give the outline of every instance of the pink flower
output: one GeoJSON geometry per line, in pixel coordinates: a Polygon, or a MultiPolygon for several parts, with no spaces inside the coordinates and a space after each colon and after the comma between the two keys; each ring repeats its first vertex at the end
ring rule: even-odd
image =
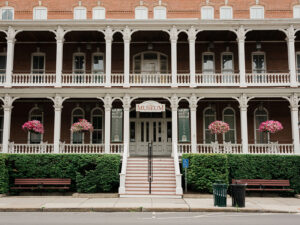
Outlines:
{"type": "Polygon", "coordinates": [[[43,134],[44,133],[44,129],[43,125],[40,121],[36,120],[31,120],[33,121],[29,121],[23,124],[22,129],[25,130],[32,132],[43,134]]]}
{"type": "Polygon", "coordinates": [[[262,122],[259,127],[259,131],[262,132],[266,132],[275,133],[281,130],[283,130],[283,126],[282,125],[279,121],[269,120],[268,121],[262,122]]]}
{"type": "Polygon", "coordinates": [[[229,131],[230,129],[229,124],[225,122],[221,121],[215,121],[211,123],[208,127],[208,128],[211,132],[213,134],[223,134],[229,131]]]}
{"type": "Polygon", "coordinates": [[[74,123],[71,127],[71,131],[74,132],[72,133],[77,132],[87,131],[92,132],[93,130],[93,128],[92,124],[87,121],[88,120],[83,119],[79,119],[79,122],[74,123]]]}

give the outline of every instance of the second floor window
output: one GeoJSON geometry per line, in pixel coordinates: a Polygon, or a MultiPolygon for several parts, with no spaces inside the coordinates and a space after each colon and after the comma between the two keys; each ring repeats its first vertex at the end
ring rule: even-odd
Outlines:
{"type": "Polygon", "coordinates": [[[6,54],[0,54],[0,74],[5,74],[6,72],[6,54]]]}
{"type": "Polygon", "coordinates": [[[209,74],[214,73],[215,69],[214,59],[214,55],[211,53],[204,53],[203,56],[202,73],[207,74],[209,74]]]}
{"type": "Polygon", "coordinates": [[[166,19],[167,17],[166,7],[160,6],[158,6],[154,8],[154,13],[153,18],[156,19],[166,19]]]}
{"type": "Polygon", "coordinates": [[[105,8],[101,7],[97,7],[93,8],[93,19],[105,19],[105,8]]]}
{"type": "MultiPolygon", "coordinates": [[[[43,112],[36,106],[30,111],[29,116],[29,120],[37,120],[43,123],[43,112]]],[[[40,144],[43,138],[43,135],[39,133],[29,132],[29,143],[32,144],[40,144]]]]}
{"type": "Polygon", "coordinates": [[[233,58],[233,54],[231,52],[227,52],[222,54],[222,73],[234,73],[233,58]]]}
{"type": "Polygon", "coordinates": [[[220,19],[233,19],[232,7],[226,6],[222,7],[220,9],[220,19]]]}
{"type": "Polygon", "coordinates": [[[35,7],[33,13],[33,19],[36,20],[46,20],[47,18],[47,8],[45,7],[35,7]]]}
{"type": "Polygon", "coordinates": [[[214,8],[210,6],[205,6],[201,8],[201,19],[205,19],[210,20],[214,19],[214,8]]]}
{"type": "Polygon", "coordinates": [[[83,20],[87,18],[86,13],[86,8],[84,7],[77,7],[75,8],[74,9],[74,19],[77,20],[83,20]]]}
{"type": "Polygon", "coordinates": [[[264,7],[260,6],[252,6],[250,9],[250,19],[264,19],[264,7]]]}
{"type": "Polygon", "coordinates": [[[136,7],[135,10],[135,19],[148,19],[148,8],[143,6],[138,6],[140,7],[136,7]]]}
{"type": "Polygon", "coordinates": [[[32,56],[32,71],[30,71],[34,74],[41,74],[45,73],[45,54],[41,53],[34,53],[32,56]]]}
{"type": "Polygon", "coordinates": [[[9,8],[7,7],[3,8],[1,10],[1,19],[4,20],[13,20],[14,18],[14,9],[10,7],[9,8]]]}
{"type": "Polygon", "coordinates": [[[97,74],[103,74],[104,72],[104,57],[102,53],[94,53],[92,61],[93,59],[92,71],[93,69],[92,73],[97,74]]]}
{"type": "Polygon", "coordinates": [[[75,55],[74,53],[73,60],[73,73],[80,74],[85,73],[85,55],[82,53],[76,53],[75,55]]]}
{"type": "Polygon", "coordinates": [[[252,72],[255,73],[265,73],[266,71],[265,54],[263,53],[253,53],[252,56],[252,72]]]}

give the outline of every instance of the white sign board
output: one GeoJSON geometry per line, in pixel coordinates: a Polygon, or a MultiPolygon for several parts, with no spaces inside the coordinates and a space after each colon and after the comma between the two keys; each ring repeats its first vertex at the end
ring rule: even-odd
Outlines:
{"type": "Polygon", "coordinates": [[[165,104],[162,104],[158,102],[154,101],[146,101],[144,102],[136,105],[136,111],[141,112],[164,112],[165,110],[165,104]]]}

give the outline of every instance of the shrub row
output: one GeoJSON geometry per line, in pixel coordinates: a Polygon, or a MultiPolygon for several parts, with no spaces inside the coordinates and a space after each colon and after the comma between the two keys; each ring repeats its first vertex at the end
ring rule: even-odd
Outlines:
{"type": "Polygon", "coordinates": [[[296,193],[300,193],[300,156],[269,155],[235,155],[231,154],[227,155],[217,154],[206,154],[202,155],[196,154],[184,154],[182,158],[188,158],[190,162],[190,166],[188,169],[187,178],[190,190],[212,193],[212,184],[219,180],[230,184],[232,179],[281,179],[290,180],[291,186],[295,191],[296,193]]]}
{"type": "Polygon", "coordinates": [[[2,157],[3,161],[0,157],[0,173],[1,177],[0,184],[0,189],[4,194],[13,184],[15,178],[69,178],[72,180],[70,191],[85,192],[93,193],[98,192],[112,192],[116,191],[119,185],[120,155],[94,155],[90,154],[74,155],[50,154],[25,155],[9,154],[2,157]],[[6,178],[2,178],[2,174],[7,174],[6,178]],[[2,169],[2,164],[4,165],[5,169],[2,169]]]}
{"type": "Polygon", "coordinates": [[[4,155],[0,155],[0,194],[2,194],[7,193],[9,188],[8,181],[8,172],[6,164],[6,156],[4,155]]]}

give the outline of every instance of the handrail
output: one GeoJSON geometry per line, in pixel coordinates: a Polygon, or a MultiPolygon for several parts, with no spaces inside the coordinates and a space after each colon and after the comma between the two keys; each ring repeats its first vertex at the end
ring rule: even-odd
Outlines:
{"type": "Polygon", "coordinates": [[[153,179],[153,141],[150,143],[148,143],[148,174],[149,190],[149,194],[151,194],[151,187],[153,179]]]}
{"type": "Polygon", "coordinates": [[[129,153],[128,148],[128,143],[124,143],[124,148],[122,162],[122,166],[121,173],[118,175],[120,175],[120,179],[119,194],[125,194],[125,184],[126,178],[127,162],[129,153]]]}
{"type": "Polygon", "coordinates": [[[173,144],[173,149],[174,165],[175,170],[176,184],[176,193],[177,195],[181,195],[183,194],[182,185],[182,174],[180,173],[179,162],[178,152],[177,148],[177,144],[173,144]]]}

